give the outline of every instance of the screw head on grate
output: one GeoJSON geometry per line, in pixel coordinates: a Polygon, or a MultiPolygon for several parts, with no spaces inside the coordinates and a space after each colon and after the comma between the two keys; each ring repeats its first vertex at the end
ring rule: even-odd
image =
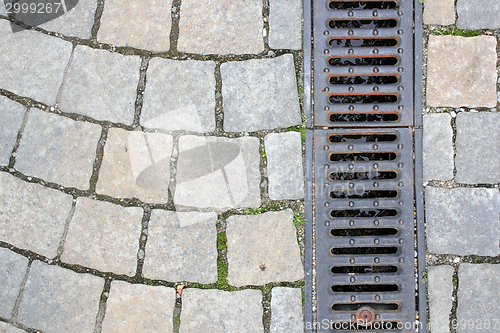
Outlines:
{"type": "Polygon", "coordinates": [[[375,318],[375,314],[372,308],[370,307],[362,307],[357,311],[356,316],[356,321],[359,326],[367,327],[368,326],[372,325],[375,318]]]}

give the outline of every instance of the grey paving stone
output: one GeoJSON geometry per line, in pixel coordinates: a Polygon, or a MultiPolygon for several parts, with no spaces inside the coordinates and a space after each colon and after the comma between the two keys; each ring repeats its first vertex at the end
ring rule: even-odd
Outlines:
{"type": "Polygon", "coordinates": [[[500,29],[500,3],[496,0],[457,0],[457,12],[458,14],[457,27],[461,29],[477,30],[478,29],[500,29]]]}
{"type": "Polygon", "coordinates": [[[127,46],[156,51],[168,51],[170,47],[171,14],[172,0],[161,1],[155,0],[128,1],[110,0],[105,3],[104,9],[98,34],[98,41],[119,46],[127,46]]]}
{"type": "Polygon", "coordinates": [[[484,112],[472,113],[460,112],[457,117],[456,124],[457,128],[456,145],[457,152],[456,157],[456,181],[462,183],[500,183],[500,114],[496,112],[484,112]]]}
{"type": "Polygon", "coordinates": [[[275,49],[291,49],[298,50],[302,48],[302,2],[299,0],[269,0],[269,47],[275,49]]]}
{"type": "Polygon", "coordinates": [[[271,306],[271,316],[270,333],[280,333],[284,332],[291,333],[300,333],[304,332],[304,326],[302,310],[302,301],[301,288],[296,288],[276,287],[272,289],[271,306]]]}
{"type": "Polygon", "coordinates": [[[185,281],[207,284],[215,283],[217,279],[217,232],[216,227],[217,213],[179,212],[156,210],[152,211],[148,229],[148,237],[143,270],[143,274],[146,278],[180,282],[185,281]]]}
{"type": "Polygon", "coordinates": [[[61,260],[66,263],[77,264],[103,271],[134,276],[136,271],[137,254],[142,225],[143,209],[138,207],[124,207],[107,202],[97,201],[86,198],[77,198],[75,213],[70,223],[64,246],[64,250],[61,260]]]}
{"type": "Polygon", "coordinates": [[[301,134],[297,132],[289,132],[285,133],[274,133],[270,134],[265,137],[265,149],[267,160],[267,169],[269,181],[269,197],[271,200],[294,199],[299,199],[304,197],[304,181],[302,159],[302,145],[301,134]]]}
{"type": "Polygon", "coordinates": [[[95,124],[77,121],[64,117],[42,111],[38,109],[31,109],[29,113],[28,118],[18,150],[15,168],[27,176],[33,176],[68,187],[74,187],[86,191],[90,185],[90,178],[92,174],[97,145],[101,134],[101,127],[95,124]]]}
{"type": "MultiPolygon", "coordinates": [[[[19,294],[22,282],[26,273],[26,269],[28,264],[28,259],[25,257],[11,251],[5,248],[0,248],[0,305],[0,317],[10,319],[17,298],[19,294]]],[[[1,331],[1,325],[0,327],[0,333],[1,331]]]]}
{"type": "Polygon", "coordinates": [[[454,165],[454,155],[452,138],[453,134],[451,123],[451,116],[446,112],[441,114],[426,114],[423,118],[423,173],[424,181],[435,180],[445,181],[453,179],[454,165]]]}
{"type": "Polygon", "coordinates": [[[104,279],[88,274],[78,274],[70,270],[48,265],[39,261],[33,261],[19,306],[18,321],[26,326],[38,329],[48,333],[75,332],[75,327],[80,332],[93,332],[100,298],[104,285],[104,279]]]}
{"type": "Polygon", "coordinates": [[[263,309],[262,306],[262,294],[260,290],[245,290],[232,292],[228,292],[220,290],[185,289],[182,296],[182,305],[180,333],[224,333],[228,332],[249,333],[253,333],[264,332],[262,320],[263,309]]]}
{"type": "Polygon", "coordinates": [[[155,58],[150,61],[147,73],[147,82],[141,114],[141,123],[146,127],[163,129],[169,131],[182,130],[200,132],[210,132],[215,130],[215,63],[211,61],[178,61],[159,58],[155,58]]]}
{"type": "Polygon", "coordinates": [[[173,201],[177,205],[205,208],[223,209],[239,207],[260,207],[260,177],[259,163],[260,159],[258,138],[252,137],[242,137],[233,139],[217,137],[181,136],[179,142],[179,154],[177,168],[176,187],[173,201]]]}
{"type": "Polygon", "coordinates": [[[427,224],[427,247],[429,252],[446,254],[467,255],[496,256],[500,253],[499,249],[500,235],[500,223],[499,219],[500,207],[500,196],[497,189],[474,188],[466,188],[446,189],[431,187],[427,187],[425,197],[427,208],[426,212],[427,224]]]}
{"type": "MultiPolygon", "coordinates": [[[[26,333],[26,331],[20,329],[10,324],[4,322],[0,322],[0,333],[26,333]]],[[[1,9],[0,11],[1,13],[1,9]]]]}
{"type": "Polygon", "coordinates": [[[72,197],[56,190],[50,189],[38,184],[30,184],[4,172],[0,172],[0,186],[1,190],[0,201],[0,240],[13,245],[19,248],[32,251],[49,258],[54,258],[57,254],[57,249],[64,231],[64,227],[72,206],[72,197]]]}
{"type": "Polygon", "coordinates": [[[428,54],[427,105],[437,107],[443,106],[456,107],[496,107],[496,63],[497,59],[496,50],[496,38],[492,36],[465,37],[449,36],[439,36],[429,35],[428,54]]]}
{"type": "Polygon", "coordinates": [[[424,7],[423,20],[424,24],[439,25],[450,25],[455,23],[455,0],[427,0],[424,7]]]}
{"type": "Polygon", "coordinates": [[[228,267],[228,283],[235,286],[254,285],[262,285],[272,282],[295,281],[305,278],[296,236],[296,230],[293,224],[293,213],[290,208],[283,211],[273,212],[256,215],[248,215],[232,216],[227,219],[228,267]]]}
{"type": "Polygon", "coordinates": [[[109,131],[104,150],[103,161],[99,173],[99,177],[96,187],[96,192],[118,198],[131,198],[135,197],[145,202],[158,203],[166,203],[168,199],[168,188],[170,176],[170,158],[172,153],[173,139],[171,135],[156,133],[147,133],[140,131],[128,131],[112,127],[109,131]]]}
{"type": "Polygon", "coordinates": [[[3,120],[0,123],[0,165],[8,166],[11,154],[17,139],[17,136],[22,124],[24,115],[26,111],[26,107],[0,95],[0,118],[3,120]]]}
{"type": "Polygon", "coordinates": [[[50,105],[55,104],[57,94],[63,80],[65,68],[68,63],[73,48],[71,43],[58,38],[49,36],[38,32],[28,30],[16,33],[12,33],[11,27],[9,21],[5,20],[0,20],[0,55],[0,71],[2,74],[0,78],[0,88],[8,90],[16,94],[32,98],[37,101],[50,105]]]}
{"type": "Polygon", "coordinates": [[[104,120],[131,125],[134,119],[136,95],[140,71],[141,59],[137,56],[126,56],[104,50],[93,49],[85,46],[77,46],[74,51],[74,55],[65,78],[60,98],[59,105],[62,111],[81,114],[100,120],[104,120]]]}
{"type": "Polygon", "coordinates": [[[500,315],[500,265],[482,264],[461,264],[458,272],[459,286],[457,295],[458,299],[457,318],[459,324],[457,328],[457,333],[482,332],[500,332],[500,325],[499,321],[500,315]],[[459,321],[467,322],[467,325],[461,325],[459,321]],[[469,320],[473,320],[473,325],[469,326],[469,320]],[[485,323],[489,323],[489,327],[485,327],[485,323]]]}
{"type": "Polygon", "coordinates": [[[113,332],[128,332],[132,333],[149,332],[156,332],[169,333],[173,332],[173,312],[175,304],[176,293],[174,289],[160,286],[136,285],[121,281],[113,281],[111,285],[110,294],[106,306],[106,312],[102,326],[102,333],[113,332]]]}
{"type": "Polygon", "coordinates": [[[430,321],[433,333],[448,333],[450,324],[449,318],[452,307],[452,291],[453,293],[452,277],[454,270],[453,266],[443,265],[438,266],[433,266],[428,268],[428,289],[429,301],[430,321]]]}
{"type": "Polygon", "coordinates": [[[0,2],[0,15],[2,15],[7,16],[6,7],[5,9],[4,1],[0,2]]]}
{"type": "Polygon", "coordinates": [[[254,54],[264,51],[263,35],[262,0],[250,0],[246,1],[238,0],[233,1],[221,0],[209,1],[185,0],[181,2],[179,30],[178,51],[202,54],[254,54]]]}
{"type": "Polygon", "coordinates": [[[294,66],[292,55],[288,54],[272,59],[257,59],[238,62],[229,62],[221,65],[223,103],[224,113],[224,130],[231,132],[251,132],[261,130],[287,127],[300,124],[301,120],[294,66]]]}

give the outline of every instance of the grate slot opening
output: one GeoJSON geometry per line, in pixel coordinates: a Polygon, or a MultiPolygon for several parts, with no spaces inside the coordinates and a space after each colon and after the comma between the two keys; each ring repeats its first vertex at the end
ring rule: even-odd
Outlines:
{"type": "Polygon", "coordinates": [[[378,95],[372,94],[374,95],[330,95],[329,98],[330,103],[335,103],[333,104],[340,103],[360,104],[375,103],[394,103],[398,101],[397,95],[389,94],[376,94],[378,95]]]}
{"type": "Polygon", "coordinates": [[[397,266],[336,266],[331,268],[331,274],[361,274],[382,273],[395,273],[399,270],[397,266]]]}
{"type": "Polygon", "coordinates": [[[360,320],[359,322],[355,321],[347,322],[331,322],[330,327],[336,331],[371,331],[373,332],[381,330],[396,330],[400,331],[402,326],[400,322],[377,321],[371,323],[360,320]]]}
{"type": "Polygon", "coordinates": [[[339,1],[331,0],[328,4],[329,8],[334,10],[353,9],[362,9],[360,10],[369,9],[393,9],[397,7],[396,1],[369,1],[371,0],[365,1],[339,1]]]}
{"type": "Polygon", "coordinates": [[[393,47],[398,45],[399,40],[396,38],[386,37],[382,38],[346,38],[339,37],[335,38],[330,38],[328,41],[328,45],[331,47],[393,47]]]}
{"type": "Polygon", "coordinates": [[[334,292],[390,292],[395,292],[399,290],[398,285],[394,284],[361,284],[359,285],[333,285],[330,289],[334,292]]]}
{"type": "Polygon", "coordinates": [[[398,82],[399,78],[395,75],[385,76],[380,75],[376,76],[329,76],[329,84],[393,84],[398,82]]]}
{"type": "Polygon", "coordinates": [[[390,247],[357,247],[337,248],[333,248],[330,250],[332,255],[356,255],[379,254],[394,254],[398,252],[398,247],[392,246],[390,247]]]}
{"type": "Polygon", "coordinates": [[[372,171],[368,172],[333,172],[328,175],[329,179],[333,181],[344,180],[369,180],[392,179],[396,179],[398,175],[397,172],[391,171],[372,171]]]}
{"type": "Polygon", "coordinates": [[[329,155],[329,159],[331,162],[342,161],[356,161],[360,162],[377,161],[389,161],[396,160],[398,156],[395,152],[376,152],[378,153],[372,152],[363,152],[361,153],[332,153],[329,155]]]}
{"type": "Polygon", "coordinates": [[[397,141],[399,135],[390,133],[388,134],[330,134],[328,137],[329,142],[334,143],[344,142],[353,143],[357,143],[380,142],[392,142],[397,141]]]}
{"type": "Polygon", "coordinates": [[[397,26],[398,22],[396,19],[392,19],[358,20],[351,20],[333,19],[328,21],[328,26],[333,29],[338,28],[364,28],[368,29],[379,28],[393,28],[397,26]]]}
{"type": "Polygon", "coordinates": [[[387,57],[372,57],[350,58],[342,58],[330,57],[328,60],[328,64],[331,66],[367,66],[396,65],[399,61],[398,57],[394,56],[389,56],[387,57]]]}
{"type": "Polygon", "coordinates": [[[360,236],[376,236],[395,235],[399,234],[397,228],[353,228],[351,229],[330,229],[330,235],[334,237],[360,236]]]}
{"type": "Polygon", "coordinates": [[[400,118],[399,114],[395,113],[368,114],[350,114],[352,113],[346,114],[332,113],[329,117],[330,122],[397,122],[400,118]]]}
{"type": "Polygon", "coordinates": [[[355,193],[344,191],[330,191],[330,199],[357,199],[388,198],[397,198],[400,193],[396,190],[367,190],[369,191],[364,191],[360,193],[355,193]]]}
{"type": "Polygon", "coordinates": [[[398,215],[398,210],[394,209],[366,209],[362,210],[358,209],[353,209],[351,210],[332,210],[330,214],[332,218],[349,217],[357,217],[361,218],[368,217],[392,217],[398,215]]]}
{"type": "Polygon", "coordinates": [[[353,303],[355,304],[349,303],[338,303],[332,305],[332,310],[337,311],[356,311],[360,308],[365,307],[369,307],[373,309],[375,311],[398,311],[399,309],[399,304],[395,303],[353,303]]]}

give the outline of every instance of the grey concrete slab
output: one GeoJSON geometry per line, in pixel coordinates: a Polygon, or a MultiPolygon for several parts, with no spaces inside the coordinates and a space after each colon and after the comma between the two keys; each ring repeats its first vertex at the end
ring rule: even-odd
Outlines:
{"type": "Polygon", "coordinates": [[[49,258],[54,258],[57,254],[57,250],[64,231],[64,227],[72,206],[72,197],[56,190],[50,189],[38,184],[30,184],[4,172],[0,172],[0,186],[1,190],[0,201],[0,240],[25,250],[29,250],[49,258]]]}
{"type": "Polygon", "coordinates": [[[493,333],[500,332],[500,265],[482,264],[461,264],[458,271],[459,286],[457,295],[458,299],[457,316],[457,333],[484,332],[493,333]]]}
{"type": "Polygon", "coordinates": [[[202,54],[254,54],[264,51],[263,32],[262,1],[256,0],[240,1],[215,0],[208,2],[202,2],[194,0],[185,0],[181,2],[179,30],[179,37],[177,49],[182,52],[202,54]]]}
{"type": "Polygon", "coordinates": [[[495,107],[497,103],[496,98],[496,82],[497,78],[496,69],[497,56],[496,51],[496,38],[492,36],[464,37],[454,36],[438,36],[430,35],[428,47],[427,82],[427,105],[437,107],[495,107]]]}
{"type": "Polygon", "coordinates": [[[136,271],[137,255],[142,226],[143,209],[138,207],[123,207],[115,204],[83,198],[78,198],[74,215],[70,223],[64,246],[64,251],[61,257],[61,261],[72,264],[77,264],[103,271],[134,276],[136,271]]]}
{"type": "Polygon", "coordinates": [[[293,57],[290,53],[273,59],[256,59],[238,62],[229,62],[221,64],[222,88],[224,115],[224,130],[231,132],[250,132],[268,129],[283,128],[301,124],[301,119],[293,57]]]}
{"type": "Polygon", "coordinates": [[[69,60],[73,47],[71,43],[55,37],[50,36],[37,32],[28,30],[16,33],[12,33],[11,27],[9,21],[5,20],[0,20],[0,55],[0,71],[2,74],[0,78],[0,87],[19,95],[32,98],[37,101],[50,105],[55,104],[57,94],[63,80],[64,71],[69,60]]]}
{"type": "Polygon", "coordinates": [[[225,333],[229,332],[248,333],[253,333],[264,332],[262,320],[263,309],[262,306],[262,294],[260,290],[246,290],[231,292],[219,290],[185,289],[182,298],[182,304],[180,333],[225,333]]]}
{"type": "Polygon", "coordinates": [[[176,294],[175,289],[160,286],[136,285],[121,281],[112,281],[109,296],[106,305],[106,311],[102,327],[102,333],[115,332],[124,332],[137,333],[156,332],[169,333],[173,332],[173,313],[175,304],[176,294]]]}
{"type": "Polygon", "coordinates": [[[424,24],[437,25],[450,25],[455,23],[455,0],[427,0],[424,7],[423,20],[424,24]]]}
{"type": "Polygon", "coordinates": [[[179,140],[179,154],[177,166],[176,187],[173,201],[177,205],[205,208],[223,209],[239,207],[260,207],[260,175],[259,164],[260,160],[259,147],[259,140],[254,137],[242,137],[234,139],[205,136],[181,136],[179,140]]]}
{"type": "MultiPolygon", "coordinates": [[[[22,282],[25,276],[28,263],[28,259],[25,257],[9,250],[5,248],[0,248],[0,313],[0,317],[10,319],[13,311],[16,300],[19,295],[22,282]]],[[[1,326],[0,331],[1,333],[1,326]]]]}
{"type": "Polygon", "coordinates": [[[1,2],[0,3],[0,15],[2,15],[7,16],[7,12],[3,1],[1,2]]]}
{"type": "Polygon", "coordinates": [[[126,56],[105,50],[93,49],[86,46],[77,46],[74,51],[73,57],[66,74],[59,102],[60,109],[65,112],[76,113],[88,116],[98,120],[104,120],[131,125],[133,121],[135,112],[135,104],[140,71],[141,60],[139,56],[126,56]]]}
{"type": "Polygon", "coordinates": [[[456,125],[457,129],[456,142],[456,181],[462,183],[474,184],[479,183],[500,183],[500,114],[496,112],[484,112],[472,113],[462,112],[457,115],[456,125]]]}
{"type": "Polygon", "coordinates": [[[42,111],[38,109],[31,109],[29,113],[28,118],[18,150],[18,154],[16,159],[15,168],[27,176],[32,176],[67,187],[74,187],[86,191],[90,186],[90,180],[93,170],[93,166],[96,156],[96,148],[102,131],[101,126],[87,122],[75,121],[71,119],[42,111]]]}
{"type": "Polygon", "coordinates": [[[451,116],[446,112],[441,114],[426,114],[423,118],[423,175],[424,181],[435,180],[444,181],[453,179],[454,165],[453,136],[453,131],[451,125],[451,116]]]}
{"type": "MultiPolygon", "coordinates": [[[[23,330],[16,327],[15,326],[8,323],[2,322],[0,322],[0,332],[3,333],[25,333],[27,332],[23,330]]],[[[0,11],[1,13],[1,9],[0,11]]]]}
{"type": "Polygon", "coordinates": [[[217,213],[179,212],[165,211],[156,209],[152,211],[148,229],[148,237],[143,269],[143,274],[146,278],[180,282],[185,281],[208,284],[217,282],[217,232],[216,227],[217,213]]]}
{"type": "Polygon", "coordinates": [[[478,29],[500,29],[500,3],[496,0],[457,0],[457,15],[458,13],[457,27],[461,29],[477,30],[478,29]]]}
{"type": "Polygon", "coordinates": [[[111,128],[108,133],[98,180],[96,187],[96,192],[118,198],[137,198],[145,202],[156,203],[168,203],[168,188],[170,180],[170,159],[173,147],[173,136],[159,133],[147,133],[140,131],[128,131],[117,128],[111,128]]]}
{"type": "Polygon", "coordinates": [[[230,285],[238,286],[251,285],[261,285],[273,282],[296,281],[305,278],[296,236],[296,230],[293,224],[293,213],[290,208],[283,211],[269,212],[257,215],[237,215],[228,217],[226,231],[228,248],[227,252],[228,266],[228,281],[230,285]]]}
{"type": "Polygon", "coordinates": [[[453,289],[452,278],[454,270],[453,266],[443,265],[438,266],[433,266],[428,268],[428,290],[429,300],[430,322],[433,333],[449,333],[450,321],[449,319],[452,307],[452,295],[453,289]]]}
{"type": "Polygon", "coordinates": [[[300,333],[304,332],[304,325],[302,309],[302,301],[301,288],[274,287],[272,290],[271,303],[271,316],[270,333],[280,333],[284,332],[291,333],[300,333]]]}
{"type": "Polygon", "coordinates": [[[17,136],[22,125],[24,115],[26,111],[26,107],[7,98],[0,95],[0,118],[3,120],[0,123],[0,165],[4,166],[8,166],[12,151],[17,140],[17,136]]]}
{"type": "Polygon", "coordinates": [[[210,132],[215,130],[215,63],[211,61],[179,61],[159,58],[155,58],[150,61],[147,73],[147,83],[144,95],[144,101],[141,113],[141,124],[148,128],[157,128],[169,131],[182,130],[200,132],[210,132]]]}
{"type": "Polygon", "coordinates": [[[298,0],[269,0],[269,47],[275,49],[289,49],[298,50],[302,48],[302,1],[298,0]]]}
{"type": "Polygon", "coordinates": [[[499,246],[500,240],[500,223],[499,219],[500,209],[500,195],[497,189],[473,188],[465,188],[447,189],[431,187],[427,187],[425,193],[427,232],[427,250],[434,253],[464,255],[497,256],[500,252],[499,246]]]}
{"type": "Polygon", "coordinates": [[[271,133],[265,137],[265,149],[267,160],[267,169],[269,181],[269,198],[272,200],[295,199],[304,198],[304,175],[302,159],[302,142],[300,133],[292,131],[285,133],[271,133]]]}
{"type": "Polygon", "coordinates": [[[67,269],[48,265],[39,261],[33,261],[19,306],[18,321],[26,326],[38,329],[48,333],[74,332],[77,327],[79,332],[94,332],[95,324],[100,298],[104,285],[104,279],[88,274],[79,274],[67,269]]]}
{"type": "Polygon", "coordinates": [[[105,4],[103,13],[100,22],[100,27],[98,33],[98,39],[100,42],[107,43],[119,46],[127,46],[155,51],[168,51],[170,47],[171,13],[172,0],[161,1],[155,0],[140,0],[130,1],[108,0],[105,4]]]}

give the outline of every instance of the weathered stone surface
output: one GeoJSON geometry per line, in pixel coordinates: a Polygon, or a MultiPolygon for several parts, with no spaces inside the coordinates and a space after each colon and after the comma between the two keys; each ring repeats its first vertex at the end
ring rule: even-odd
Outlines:
{"type": "Polygon", "coordinates": [[[293,224],[293,210],[287,209],[283,211],[272,212],[256,215],[248,215],[232,216],[227,219],[228,267],[228,283],[235,286],[254,285],[261,285],[271,282],[294,281],[303,279],[304,275],[303,268],[300,257],[300,253],[296,237],[296,230],[293,224]]]}
{"type": "Polygon", "coordinates": [[[216,227],[217,213],[179,212],[156,210],[152,211],[148,229],[148,238],[144,263],[143,273],[146,278],[173,281],[186,281],[207,284],[217,282],[217,232],[216,227]]]}
{"type": "Polygon", "coordinates": [[[260,201],[259,140],[254,137],[244,137],[233,139],[218,137],[181,136],[179,142],[179,154],[177,168],[176,187],[174,197],[175,205],[190,206],[202,208],[209,207],[217,209],[240,207],[260,207],[260,201]]]}
{"type": "Polygon", "coordinates": [[[63,233],[66,220],[69,216],[72,204],[72,197],[56,190],[50,189],[37,184],[30,184],[4,172],[0,172],[0,212],[0,240],[22,249],[30,250],[49,258],[54,258],[57,254],[57,249],[63,233]]]}
{"type": "Polygon", "coordinates": [[[478,29],[500,29],[500,3],[496,0],[457,0],[457,12],[458,14],[457,27],[461,29],[477,30],[478,29]]]}
{"type": "Polygon", "coordinates": [[[269,19],[269,47],[275,49],[291,49],[298,50],[302,48],[302,2],[299,0],[270,0],[269,3],[270,8],[269,19]]]}
{"type": "Polygon", "coordinates": [[[264,332],[262,321],[262,294],[260,290],[246,290],[231,292],[217,290],[185,289],[182,296],[183,297],[181,317],[180,333],[224,333],[228,332],[249,333],[253,333],[264,332]]]}
{"type": "Polygon", "coordinates": [[[101,120],[106,120],[117,123],[132,124],[134,118],[136,94],[139,79],[141,60],[139,56],[126,56],[104,50],[93,49],[85,46],[77,46],[74,51],[74,55],[65,78],[59,103],[61,110],[65,112],[77,113],[101,120]]]}
{"type": "Polygon", "coordinates": [[[295,199],[299,199],[304,197],[304,181],[302,159],[301,133],[295,132],[288,132],[286,133],[274,133],[270,134],[265,137],[265,149],[267,160],[267,169],[269,181],[269,198],[272,200],[295,199]]]}
{"type": "Polygon", "coordinates": [[[424,7],[423,20],[424,24],[439,25],[450,25],[455,23],[455,0],[427,0],[424,7]]]}
{"type": "MultiPolygon", "coordinates": [[[[26,269],[28,264],[28,259],[5,248],[0,248],[0,279],[1,283],[0,294],[0,317],[7,318],[11,318],[12,311],[19,293],[22,282],[26,273],[26,269]]],[[[1,332],[1,325],[0,328],[0,333],[1,332]]]]}
{"type": "MultiPolygon", "coordinates": [[[[10,324],[4,322],[0,322],[0,332],[3,333],[26,333],[26,331],[19,329],[16,327],[10,324]]],[[[1,14],[1,9],[0,12],[1,14]]]]}
{"type": "Polygon", "coordinates": [[[78,274],[70,270],[48,265],[39,261],[34,261],[31,266],[29,274],[19,306],[18,321],[23,324],[47,332],[74,332],[77,327],[79,332],[93,332],[100,298],[104,285],[104,279],[88,274],[78,274]]]}
{"type": "Polygon", "coordinates": [[[240,54],[259,53],[264,51],[263,36],[262,1],[258,0],[218,0],[208,1],[185,0],[181,2],[178,51],[202,54],[240,54]]]}
{"type": "Polygon", "coordinates": [[[168,199],[168,188],[170,177],[170,158],[172,153],[173,139],[171,135],[156,133],[147,133],[140,131],[128,131],[116,128],[109,129],[104,152],[103,161],[99,173],[99,177],[96,187],[96,192],[119,198],[130,198],[135,197],[145,202],[158,203],[166,203],[168,199]]]}
{"type": "Polygon", "coordinates": [[[7,16],[6,7],[5,9],[4,1],[0,2],[0,15],[4,15],[7,16]]]}
{"type": "Polygon", "coordinates": [[[481,332],[500,332],[500,324],[497,322],[500,317],[500,265],[482,264],[463,264],[459,266],[458,277],[459,280],[457,316],[458,323],[473,320],[475,329],[471,329],[466,325],[458,325],[457,329],[457,333],[481,332]],[[489,327],[485,327],[485,322],[489,322],[489,327]]]}
{"type": "Polygon", "coordinates": [[[102,326],[102,333],[113,332],[128,332],[132,333],[151,332],[156,332],[169,333],[173,332],[173,311],[175,304],[175,289],[159,286],[159,287],[144,285],[136,285],[121,281],[113,281],[111,285],[110,294],[106,306],[106,312],[102,326]]]}
{"type": "Polygon", "coordinates": [[[433,333],[448,333],[450,324],[449,322],[449,318],[452,306],[452,291],[453,293],[452,277],[454,270],[453,266],[443,265],[438,266],[433,266],[428,268],[428,289],[430,313],[430,321],[433,333]]]}
{"type": "Polygon", "coordinates": [[[141,113],[141,123],[146,127],[163,129],[168,131],[183,130],[199,132],[210,132],[215,130],[215,63],[211,61],[178,61],[159,58],[155,58],[150,61],[147,74],[147,85],[145,90],[143,107],[141,113]]]}
{"type": "Polygon", "coordinates": [[[496,38],[492,36],[465,37],[449,36],[439,36],[429,35],[428,54],[427,102],[428,106],[475,107],[496,107],[496,63],[497,59],[496,50],[496,38]]]}
{"type": "Polygon", "coordinates": [[[93,169],[93,165],[96,155],[96,149],[102,130],[100,126],[92,123],[77,121],[64,117],[42,111],[38,109],[31,109],[29,113],[28,118],[18,150],[15,168],[26,175],[33,176],[68,187],[73,187],[83,190],[88,190],[93,169]]]}
{"type": "Polygon", "coordinates": [[[37,32],[28,30],[16,33],[12,33],[11,27],[9,21],[5,20],[0,20],[0,71],[2,74],[0,77],[0,87],[13,92],[19,95],[29,97],[46,104],[51,105],[55,103],[57,94],[63,80],[65,68],[69,61],[72,50],[72,44],[59,38],[53,37],[37,32]]]}
{"type": "Polygon", "coordinates": [[[456,157],[456,182],[473,184],[478,183],[500,183],[500,113],[494,112],[484,112],[472,113],[460,112],[457,117],[456,124],[457,128],[456,145],[457,152],[456,157]]]}
{"type": "Polygon", "coordinates": [[[168,51],[170,47],[171,14],[172,0],[142,0],[128,1],[110,0],[105,3],[104,9],[98,34],[98,41],[119,46],[127,46],[155,51],[168,51]]]}
{"type": "Polygon", "coordinates": [[[64,250],[61,260],[68,263],[81,265],[99,270],[118,274],[135,275],[137,259],[138,243],[141,232],[143,209],[138,207],[124,207],[107,202],[97,201],[86,198],[78,198],[75,213],[70,223],[68,232],[64,246],[64,250]]]}
{"type": "Polygon", "coordinates": [[[423,117],[423,173],[424,181],[435,180],[445,181],[453,179],[454,163],[454,155],[452,139],[453,135],[451,124],[451,116],[446,112],[441,114],[428,114],[423,117]]]}
{"type": "Polygon", "coordinates": [[[304,332],[304,326],[302,310],[302,302],[301,289],[295,288],[276,287],[272,289],[271,306],[271,318],[270,333],[280,333],[284,332],[291,333],[300,333],[304,332]]]}
{"type": "Polygon", "coordinates": [[[446,254],[496,256],[500,253],[499,247],[500,237],[500,223],[499,219],[500,207],[500,197],[498,189],[471,188],[441,189],[443,188],[427,187],[426,192],[427,248],[429,252],[446,254]]]}
{"type": "Polygon", "coordinates": [[[224,111],[224,130],[231,132],[250,132],[267,129],[282,128],[300,124],[301,120],[294,66],[292,55],[288,54],[272,59],[257,59],[238,62],[229,62],[221,65],[223,103],[224,111]]]}
{"type": "Polygon", "coordinates": [[[2,120],[0,123],[0,165],[7,166],[13,149],[16,142],[18,133],[22,125],[24,115],[26,111],[26,107],[0,95],[0,117],[2,120]]]}

